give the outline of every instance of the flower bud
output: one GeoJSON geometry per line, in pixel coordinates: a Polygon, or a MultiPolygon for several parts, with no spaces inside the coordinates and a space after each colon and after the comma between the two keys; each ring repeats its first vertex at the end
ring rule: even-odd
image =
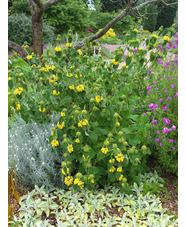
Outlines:
{"type": "Polygon", "coordinates": [[[66,162],[62,162],[61,165],[63,168],[67,166],[67,163],[66,162]]]}

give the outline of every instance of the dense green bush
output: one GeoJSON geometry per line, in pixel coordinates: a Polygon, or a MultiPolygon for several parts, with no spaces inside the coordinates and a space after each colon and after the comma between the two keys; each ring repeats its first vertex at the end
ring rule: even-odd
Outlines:
{"type": "Polygon", "coordinates": [[[50,119],[50,122],[45,126],[32,121],[30,123],[26,123],[22,118],[16,117],[9,125],[9,146],[8,144],[9,155],[8,159],[11,164],[13,160],[14,165],[18,178],[19,182],[22,182],[24,186],[34,187],[34,185],[38,185],[40,188],[43,184],[47,188],[51,188],[55,187],[62,188],[64,187],[61,181],[61,163],[63,159],[63,153],[62,149],[60,154],[53,152],[51,147],[48,143],[48,138],[51,132],[51,128],[55,126],[59,116],[55,114],[53,114],[50,119]]]}
{"type": "Polygon", "coordinates": [[[56,28],[58,33],[60,34],[67,33],[70,28],[73,32],[83,33],[81,32],[86,32],[86,29],[94,25],[94,22],[91,20],[90,15],[91,12],[87,9],[87,6],[80,1],[68,0],[64,0],[66,1],[63,1],[53,5],[45,11],[43,17],[46,18],[50,25],[56,28]]]}
{"type": "MultiPolygon", "coordinates": [[[[32,24],[31,17],[22,13],[20,14],[14,14],[8,17],[8,39],[20,45],[23,45],[26,40],[31,46],[32,42],[32,24]]],[[[55,31],[54,27],[53,27],[49,25],[44,21],[43,24],[43,42],[46,43],[50,43],[54,42],[56,38],[55,31]]]]}
{"type": "Polygon", "coordinates": [[[158,13],[157,12],[157,8],[155,4],[151,4],[147,6],[146,9],[146,14],[144,16],[143,22],[143,26],[144,30],[149,30],[147,31],[153,32],[155,30],[157,22],[157,17],[158,13]]]}

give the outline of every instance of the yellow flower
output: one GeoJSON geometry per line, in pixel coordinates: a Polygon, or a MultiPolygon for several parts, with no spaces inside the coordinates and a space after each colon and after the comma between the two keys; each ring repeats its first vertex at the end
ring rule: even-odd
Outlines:
{"type": "Polygon", "coordinates": [[[67,149],[69,153],[71,153],[75,150],[73,150],[73,146],[72,145],[68,145],[67,149]]]}
{"type": "Polygon", "coordinates": [[[63,129],[65,126],[65,122],[62,122],[61,125],[58,121],[57,125],[59,129],[63,129]]]}
{"type": "Polygon", "coordinates": [[[114,65],[119,65],[119,61],[118,63],[114,58],[112,61],[114,65]]]}
{"type": "Polygon", "coordinates": [[[80,140],[78,139],[75,140],[76,143],[80,143],[80,140]]]}
{"type": "Polygon", "coordinates": [[[75,78],[79,79],[78,78],[78,75],[76,73],[75,78]]]}
{"type": "Polygon", "coordinates": [[[28,60],[32,59],[32,55],[27,55],[26,59],[27,57],[27,61],[28,60]]]}
{"type": "Polygon", "coordinates": [[[21,95],[21,94],[23,90],[23,88],[19,87],[14,91],[15,96],[16,95],[21,95]]]}
{"type": "Polygon", "coordinates": [[[57,140],[53,140],[51,143],[52,146],[59,146],[59,142],[57,140]]]}
{"type": "Polygon", "coordinates": [[[109,169],[109,172],[114,172],[116,169],[113,165],[111,169],[109,169]]]}
{"type": "Polygon", "coordinates": [[[39,110],[41,112],[46,112],[46,110],[47,109],[43,108],[43,111],[40,107],[39,110]]]}
{"type": "Polygon", "coordinates": [[[124,158],[123,154],[117,154],[119,155],[115,156],[116,160],[119,162],[123,162],[124,158]]]}
{"type": "Polygon", "coordinates": [[[55,50],[56,52],[60,52],[61,50],[61,48],[60,47],[56,47],[55,50]]]}
{"type": "Polygon", "coordinates": [[[103,154],[107,154],[109,152],[108,148],[101,148],[101,150],[103,154]]]}
{"type": "Polygon", "coordinates": [[[84,86],[82,85],[78,85],[76,88],[76,89],[78,92],[82,92],[84,90],[84,86]]]}
{"type": "Polygon", "coordinates": [[[61,117],[65,117],[66,116],[64,112],[61,112],[61,117]]]}
{"type": "Polygon", "coordinates": [[[55,66],[53,64],[51,67],[51,70],[54,70],[55,68],[55,66]]]}
{"type": "Polygon", "coordinates": [[[78,178],[77,177],[74,181],[75,186],[77,184],[79,186],[83,185],[85,183],[83,182],[78,178]]]}
{"type": "Polygon", "coordinates": [[[116,122],[116,126],[119,127],[120,125],[120,123],[118,122],[116,122]]]}
{"type": "Polygon", "coordinates": [[[77,51],[79,55],[82,55],[82,52],[79,48],[77,51]]]}
{"type": "Polygon", "coordinates": [[[82,122],[82,125],[85,126],[88,124],[88,120],[86,119],[85,118],[82,122]]]}
{"type": "Polygon", "coordinates": [[[79,122],[78,123],[78,127],[83,127],[82,121],[81,121],[79,122]]]}
{"type": "Polygon", "coordinates": [[[154,34],[151,35],[151,36],[156,38],[157,40],[158,38],[158,36],[154,34]]]}
{"type": "Polygon", "coordinates": [[[8,77],[9,82],[11,79],[12,81],[12,77],[8,77]]]}
{"type": "Polygon", "coordinates": [[[115,159],[111,159],[110,158],[109,163],[114,163],[115,161],[115,159]]]}
{"type": "Polygon", "coordinates": [[[65,177],[65,179],[64,183],[68,186],[70,186],[73,182],[73,177],[71,176],[67,176],[69,177],[65,177]]]}
{"type": "Polygon", "coordinates": [[[70,86],[69,87],[70,90],[74,90],[75,89],[74,85],[70,86]]]}
{"type": "MultiPolygon", "coordinates": [[[[116,34],[112,28],[111,28],[101,37],[105,38],[104,37],[112,38],[116,36],[116,34]]],[[[99,29],[99,31],[97,33],[101,31],[103,29],[99,29]]]]}
{"type": "Polygon", "coordinates": [[[95,99],[98,104],[102,99],[103,101],[103,99],[102,95],[100,98],[100,96],[96,96],[95,99]]]}
{"type": "Polygon", "coordinates": [[[118,179],[120,182],[123,178],[123,176],[122,173],[118,179]]]}
{"type": "Polygon", "coordinates": [[[54,134],[54,132],[51,132],[51,136],[55,135],[54,134]]]}
{"type": "Polygon", "coordinates": [[[170,38],[168,36],[164,36],[163,39],[166,41],[170,41],[170,38]]]}
{"type": "Polygon", "coordinates": [[[132,55],[130,54],[128,54],[128,57],[132,57],[132,55]]]}
{"type": "Polygon", "coordinates": [[[54,95],[58,96],[60,94],[59,90],[58,92],[55,90],[53,90],[53,95],[54,95]]]}
{"type": "Polygon", "coordinates": [[[122,167],[118,167],[117,170],[117,172],[122,172],[122,167]]]}
{"type": "Polygon", "coordinates": [[[66,43],[66,47],[68,47],[68,48],[72,47],[72,43],[66,43]]]}
{"type": "Polygon", "coordinates": [[[132,31],[139,32],[139,30],[135,29],[132,31]]]}
{"type": "Polygon", "coordinates": [[[72,73],[68,74],[67,72],[67,77],[69,77],[69,78],[73,76],[72,73]]]}
{"type": "Polygon", "coordinates": [[[16,105],[16,109],[13,110],[21,110],[21,106],[22,105],[18,104],[16,105]]]}

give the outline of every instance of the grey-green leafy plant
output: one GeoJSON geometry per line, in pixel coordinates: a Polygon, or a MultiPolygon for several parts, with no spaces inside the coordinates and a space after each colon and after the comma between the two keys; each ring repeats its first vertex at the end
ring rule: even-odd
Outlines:
{"type": "MultiPolygon", "coordinates": [[[[129,195],[121,193],[119,189],[111,186],[96,191],[92,191],[85,189],[81,191],[76,191],[71,188],[67,191],[60,189],[53,190],[48,191],[43,187],[40,188],[36,186],[36,188],[21,198],[20,205],[21,205],[19,219],[15,217],[11,223],[17,226],[54,226],[54,222],[50,219],[50,215],[53,214],[55,221],[55,225],[59,227],[76,226],[109,226],[107,227],[116,226],[134,226],[138,227],[145,226],[154,227],[178,226],[178,220],[167,214],[165,209],[163,208],[160,200],[155,195],[151,195],[148,193],[145,195],[140,194],[134,190],[134,194],[129,195]],[[29,223],[26,225],[23,223],[29,223]]],[[[140,186],[143,186],[143,180],[140,186]]]]}
{"type": "Polygon", "coordinates": [[[9,161],[11,164],[13,159],[14,166],[18,175],[24,186],[32,186],[37,185],[40,187],[43,185],[48,188],[59,187],[63,188],[63,184],[61,181],[61,163],[63,160],[63,155],[64,153],[62,149],[60,154],[53,151],[50,146],[48,142],[48,138],[51,132],[51,128],[54,127],[59,116],[55,114],[53,114],[49,123],[45,126],[42,125],[33,121],[27,123],[20,117],[16,117],[16,120],[10,123],[9,136],[9,146],[8,144],[9,152],[9,161]]]}

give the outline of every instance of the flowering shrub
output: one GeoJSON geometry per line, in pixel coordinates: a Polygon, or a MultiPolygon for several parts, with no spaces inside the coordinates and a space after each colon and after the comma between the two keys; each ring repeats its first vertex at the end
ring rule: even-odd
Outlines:
{"type": "MultiPolygon", "coordinates": [[[[146,80],[149,75],[148,62],[154,64],[159,57],[159,53],[152,51],[157,44],[158,35],[142,36],[146,43],[146,49],[140,47],[140,40],[136,38],[140,32],[135,29],[125,36],[125,42],[128,42],[124,50],[121,48],[116,49],[114,57],[109,65],[100,55],[92,57],[90,49],[93,44],[87,44],[86,49],[81,51],[74,49],[71,43],[67,43],[63,50],[56,46],[54,55],[48,51],[46,57],[44,55],[41,63],[33,56],[29,61],[32,68],[32,74],[29,74],[21,68],[16,68],[10,75],[9,86],[10,90],[9,95],[12,105],[12,110],[16,114],[20,113],[22,118],[27,121],[31,119],[44,123],[48,123],[50,114],[55,111],[61,114],[55,127],[52,128],[49,140],[50,145],[57,154],[62,154],[62,150],[66,151],[64,155],[65,160],[63,161],[61,170],[62,178],[66,186],[72,186],[79,190],[85,187],[92,189],[109,184],[113,184],[120,185],[121,188],[127,189],[129,183],[135,180],[135,176],[140,172],[145,171],[147,155],[151,153],[147,145],[147,139],[151,125],[149,122],[149,114],[144,115],[144,107],[147,103],[146,98],[146,80]],[[150,54],[149,62],[146,57],[148,50],[150,54]],[[124,63],[121,69],[117,68],[122,61],[124,63]],[[124,60],[122,57],[127,50],[128,53],[124,60]]],[[[167,42],[161,38],[159,42],[167,42]]]]}
{"type": "MultiPolygon", "coordinates": [[[[106,37],[110,38],[114,38],[116,35],[116,34],[112,28],[110,28],[102,37],[102,38],[106,37]]],[[[97,32],[99,32],[103,29],[99,29],[99,31],[97,32]]]]}
{"type": "Polygon", "coordinates": [[[175,37],[169,38],[171,37],[165,36],[163,38],[164,42],[160,45],[157,46],[157,51],[161,57],[157,59],[157,63],[156,68],[154,66],[150,72],[149,70],[148,86],[146,87],[147,91],[147,98],[149,105],[149,110],[152,114],[152,124],[149,137],[149,144],[155,145],[155,151],[159,151],[153,155],[158,155],[159,161],[164,168],[168,171],[175,173],[177,173],[178,165],[177,159],[178,151],[178,53],[178,39],[176,34],[175,37]],[[169,52],[167,58],[163,57],[165,52],[169,52]]]}

